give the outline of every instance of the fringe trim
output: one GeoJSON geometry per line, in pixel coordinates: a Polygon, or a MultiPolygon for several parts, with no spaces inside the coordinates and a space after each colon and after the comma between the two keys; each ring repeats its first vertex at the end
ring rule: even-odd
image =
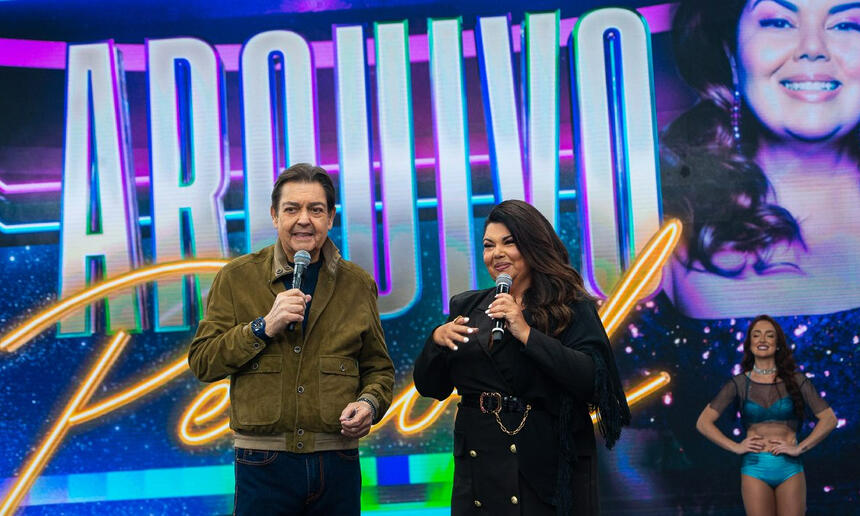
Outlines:
{"type": "Polygon", "coordinates": [[[631,415],[621,385],[616,385],[602,356],[598,354],[591,354],[595,364],[595,401],[592,405],[592,409],[596,411],[598,427],[604,439],[607,449],[611,449],[620,437],[622,426],[630,425],[631,415]]]}
{"type": "MultiPolygon", "coordinates": [[[[594,390],[594,401],[589,407],[596,411],[598,427],[604,439],[607,448],[611,449],[620,437],[622,428],[630,423],[631,415],[617,372],[610,370],[602,354],[591,349],[586,351],[593,357],[595,367],[594,390]]],[[[570,396],[562,395],[559,419],[560,447],[560,457],[557,474],[556,497],[557,516],[568,516],[573,513],[573,500],[571,486],[573,465],[576,461],[575,444],[572,437],[573,400],[570,396]]]]}

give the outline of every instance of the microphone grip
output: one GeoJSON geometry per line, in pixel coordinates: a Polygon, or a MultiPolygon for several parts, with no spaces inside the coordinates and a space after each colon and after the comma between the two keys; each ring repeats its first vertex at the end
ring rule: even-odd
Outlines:
{"type": "MultiPolygon", "coordinates": [[[[495,319],[494,326],[491,331],[492,337],[492,341],[495,343],[500,342],[505,332],[504,327],[506,322],[504,318],[500,319],[495,319]]],[[[496,289],[496,294],[505,293],[509,293],[510,289],[508,284],[504,283],[498,283],[496,289]]]]}
{"type": "MultiPolygon", "coordinates": [[[[301,290],[302,278],[304,270],[304,266],[297,266],[295,269],[293,281],[292,288],[301,290]]],[[[297,322],[292,320],[287,327],[288,331],[294,331],[297,322]]]]}
{"type": "Polygon", "coordinates": [[[500,319],[495,321],[495,325],[491,332],[492,332],[492,341],[495,343],[500,342],[504,334],[504,319],[500,319]]]}

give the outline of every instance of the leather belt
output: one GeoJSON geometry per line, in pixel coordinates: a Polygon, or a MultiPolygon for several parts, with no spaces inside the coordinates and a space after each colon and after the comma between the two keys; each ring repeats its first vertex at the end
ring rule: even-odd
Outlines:
{"type": "Polygon", "coordinates": [[[463,406],[473,408],[478,408],[485,413],[510,412],[524,412],[528,404],[525,400],[515,396],[507,396],[497,392],[484,392],[479,395],[475,394],[466,394],[462,396],[460,402],[463,406]]]}

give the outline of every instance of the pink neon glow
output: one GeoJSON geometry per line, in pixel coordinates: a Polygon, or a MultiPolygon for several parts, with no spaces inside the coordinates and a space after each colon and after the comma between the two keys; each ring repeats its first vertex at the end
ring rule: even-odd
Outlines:
{"type": "Polygon", "coordinates": [[[65,69],[66,49],[66,42],[27,40],[0,38],[0,66],[9,66],[29,68],[65,69]]]}
{"type": "MultiPolygon", "coordinates": [[[[63,42],[0,38],[0,66],[49,69],[65,69],[67,43],[63,42]]],[[[669,31],[671,27],[671,15],[675,3],[667,3],[641,8],[637,10],[647,21],[652,34],[669,31]]],[[[144,44],[117,44],[123,55],[124,69],[129,72],[142,72],[146,70],[144,44]]],[[[314,41],[309,43],[313,54],[313,60],[315,68],[333,68],[333,41],[314,41]]],[[[236,72],[239,68],[239,56],[242,45],[236,44],[214,45],[227,72],[236,72]]],[[[429,48],[426,34],[409,36],[410,54],[410,62],[427,62],[429,58],[429,48]]],[[[470,30],[462,31],[464,58],[470,58],[476,55],[474,31],[470,30]]],[[[560,21],[561,46],[566,46],[571,32],[578,18],[567,18],[560,21]]],[[[520,25],[511,25],[513,51],[520,52],[520,25]]],[[[372,39],[367,39],[368,64],[373,66],[375,58],[372,39]]]]}
{"type": "MultiPolygon", "coordinates": [[[[0,179],[0,193],[9,194],[25,194],[61,191],[61,181],[53,181],[22,183],[7,183],[0,179]]],[[[417,158],[413,162],[416,169],[434,168],[436,164],[435,157],[417,158]]],[[[490,163],[489,154],[476,154],[470,156],[470,165],[485,165],[490,163]]],[[[138,186],[145,186],[150,184],[148,172],[143,175],[136,175],[134,183],[138,186]]],[[[569,160],[573,158],[573,149],[559,149],[559,159],[569,160]]],[[[230,175],[231,181],[243,181],[243,170],[233,170],[230,175]]],[[[339,165],[335,163],[320,165],[328,172],[336,174],[339,170],[339,165]]],[[[378,161],[373,161],[374,170],[380,170],[382,164],[378,161]]]]}

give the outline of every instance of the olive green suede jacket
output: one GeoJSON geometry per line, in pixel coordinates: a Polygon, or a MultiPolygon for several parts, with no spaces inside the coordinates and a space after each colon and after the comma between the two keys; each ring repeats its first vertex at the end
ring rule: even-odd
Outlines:
{"type": "Polygon", "coordinates": [[[267,342],[256,337],[250,329],[249,322],[268,313],[277,294],[284,291],[283,277],[293,272],[279,243],[231,261],[216,274],[207,298],[205,315],[190,346],[188,359],[190,368],[201,381],[211,382],[230,376],[230,425],[236,436],[236,446],[299,452],[354,448],[358,443],[341,435],[339,417],[346,405],[360,398],[370,399],[376,410],[376,422],[383,417],[391,402],[395,371],[386,346],[377,307],[377,287],[372,278],[361,268],[343,259],[331,240],[327,239],[322,248],[322,263],[304,335],[300,324],[292,331],[286,330],[267,342]]]}

